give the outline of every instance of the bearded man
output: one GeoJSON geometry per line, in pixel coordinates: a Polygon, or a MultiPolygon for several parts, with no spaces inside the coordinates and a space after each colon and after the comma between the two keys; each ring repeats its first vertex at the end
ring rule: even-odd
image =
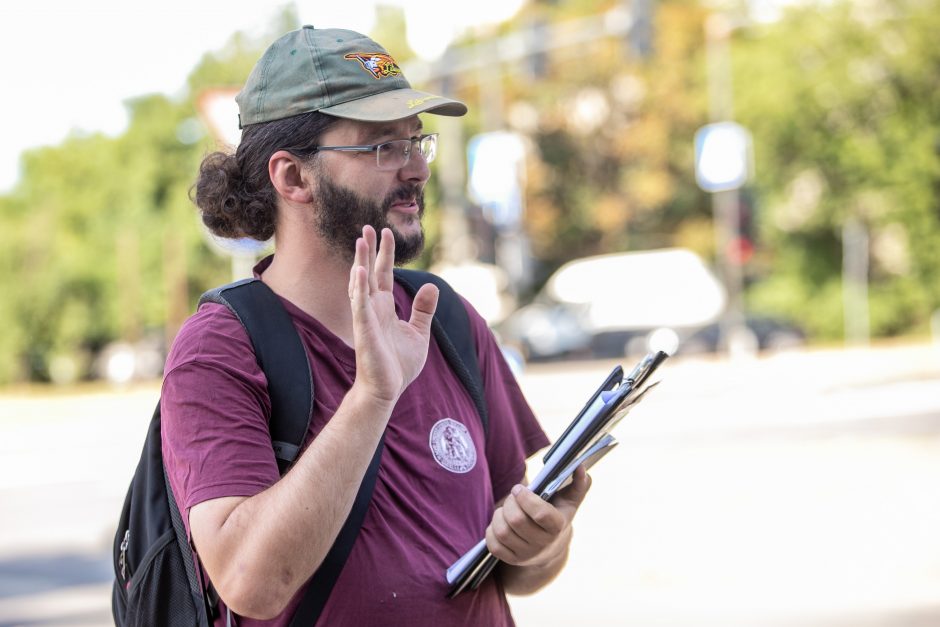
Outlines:
{"type": "Polygon", "coordinates": [[[213,153],[203,159],[194,195],[206,226],[219,237],[275,238],[275,253],[258,264],[254,274],[279,296],[299,334],[310,361],[316,400],[305,447],[288,473],[280,476],[268,430],[271,408],[265,380],[243,326],[225,306],[205,303],[183,326],[168,357],[162,394],[163,450],[168,477],[204,578],[220,595],[218,625],[288,625],[345,520],[381,437],[385,442],[373,495],[358,537],[317,621],[324,625],[513,625],[505,595],[533,593],[555,577],[567,559],[572,519],[590,484],[580,469],[572,485],[548,504],[524,487],[526,459],[548,443],[485,322],[465,300],[483,383],[490,424],[484,431],[472,401],[429,331],[440,291],[426,284],[412,298],[393,279],[393,267],[418,257],[423,245],[424,190],[439,138],[424,131],[419,114],[463,115],[467,108],[460,102],[413,90],[388,52],[373,40],[352,31],[305,27],[281,36],[262,56],[237,99],[243,136],[235,154],[213,153]],[[447,599],[446,567],[484,535],[490,551],[504,563],[477,588],[447,599]],[[438,444],[443,427],[461,443],[460,460],[438,444]]]}

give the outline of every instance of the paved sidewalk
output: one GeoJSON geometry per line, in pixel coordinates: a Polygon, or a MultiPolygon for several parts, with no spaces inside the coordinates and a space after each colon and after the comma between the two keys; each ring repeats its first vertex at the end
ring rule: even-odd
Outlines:
{"type": "MultiPolygon", "coordinates": [[[[932,345],[880,347],[868,350],[795,352],[732,362],[713,359],[676,360],[663,366],[661,386],[615,430],[621,445],[593,471],[594,487],[576,522],[576,537],[569,566],[554,584],[534,597],[512,601],[521,625],[618,625],[688,627],[915,627],[940,624],[940,498],[940,351],[932,345]]],[[[546,372],[530,372],[524,384],[530,397],[540,399],[546,429],[555,437],[579,404],[558,391],[559,378],[571,365],[555,364],[546,372]]],[[[588,390],[606,369],[599,364],[568,372],[561,386],[588,390]]]]}
{"type": "MultiPolygon", "coordinates": [[[[803,351],[732,362],[714,358],[673,359],[661,369],[662,385],[615,430],[621,445],[594,470],[594,486],[576,522],[576,538],[568,568],[555,583],[537,595],[511,601],[520,627],[579,624],[690,627],[795,627],[912,627],[940,624],[940,458],[940,349],[928,344],[887,346],[851,351],[803,351]]],[[[0,625],[110,625],[110,547],[114,525],[159,388],[154,384],[122,390],[97,389],[76,394],[0,394],[0,625]]],[[[549,436],[556,438],[613,361],[529,365],[521,381],[549,436]]]]}

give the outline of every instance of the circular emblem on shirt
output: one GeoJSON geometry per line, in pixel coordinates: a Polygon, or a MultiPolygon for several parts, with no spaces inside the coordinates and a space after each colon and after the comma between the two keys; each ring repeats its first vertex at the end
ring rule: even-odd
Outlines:
{"type": "Polygon", "coordinates": [[[468,429],[462,424],[450,418],[444,418],[435,423],[430,432],[429,443],[433,455],[438,464],[450,471],[456,473],[465,473],[474,468],[477,458],[476,450],[468,429]]]}

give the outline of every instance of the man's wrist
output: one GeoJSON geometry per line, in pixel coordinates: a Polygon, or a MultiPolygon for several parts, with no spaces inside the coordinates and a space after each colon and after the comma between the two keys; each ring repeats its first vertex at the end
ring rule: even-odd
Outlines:
{"type": "Polygon", "coordinates": [[[536,592],[554,580],[567,562],[568,556],[568,544],[560,552],[553,555],[544,562],[525,565],[513,565],[506,563],[501,563],[499,575],[503,586],[507,593],[515,595],[528,595],[536,592]]]}
{"type": "Polygon", "coordinates": [[[357,415],[372,416],[381,416],[385,421],[389,418],[396,404],[398,399],[383,398],[382,396],[377,394],[366,384],[357,379],[353,384],[346,396],[346,401],[350,403],[357,415]]]}
{"type": "Polygon", "coordinates": [[[550,570],[554,568],[559,568],[567,561],[570,544],[573,534],[572,526],[568,525],[556,539],[548,546],[543,554],[537,557],[536,561],[530,564],[534,568],[540,570],[550,570]]]}

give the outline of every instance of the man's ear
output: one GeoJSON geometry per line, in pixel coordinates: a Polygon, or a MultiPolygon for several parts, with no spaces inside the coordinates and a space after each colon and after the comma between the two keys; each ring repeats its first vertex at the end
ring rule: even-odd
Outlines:
{"type": "Polygon", "coordinates": [[[278,195],[288,201],[298,203],[308,203],[312,201],[311,178],[308,171],[304,166],[303,160],[287,151],[281,150],[276,152],[270,157],[268,165],[269,177],[278,195]]]}

